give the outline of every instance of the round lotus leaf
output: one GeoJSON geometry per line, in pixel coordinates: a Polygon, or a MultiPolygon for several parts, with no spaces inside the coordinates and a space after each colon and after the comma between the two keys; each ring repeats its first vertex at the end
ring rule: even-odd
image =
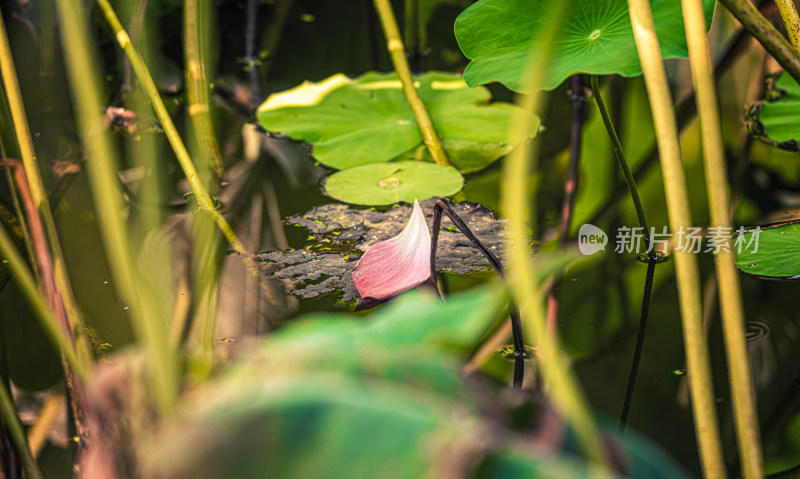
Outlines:
{"type": "Polygon", "coordinates": [[[800,223],[795,222],[747,231],[735,237],[734,248],[736,252],[736,263],[738,268],[745,273],[767,278],[782,279],[800,279],[800,223]]]}
{"type": "Polygon", "coordinates": [[[327,178],[324,186],[327,193],[332,197],[351,204],[374,205],[385,205],[403,201],[411,203],[416,199],[423,200],[435,196],[450,196],[461,190],[464,182],[463,177],[455,168],[442,166],[427,162],[413,161],[399,161],[401,162],[379,163],[361,166],[337,172],[327,178]]]}
{"type": "MultiPolygon", "coordinates": [[[[456,19],[455,28],[457,40],[463,52],[471,61],[464,73],[464,78],[469,85],[499,82],[516,91],[523,91],[525,87],[524,73],[532,53],[543,50],[544,35],[554,0],[480,0],[469,7],[456,19]]],[[[629,77],[642,74],[635,44],[626,0],[573,0],[557,33],[557,39],[544,82],[544,89],[551,90],[575,73],[616,74],[629,77]]],[[[682,19],[681,2],[673,0],[650,0],[658,38],[664,58],[688,57],[688,53],[682,19]]],[[[715,0],[703,0],[706,14],[706,24],[710,26],[715,0]]]]}

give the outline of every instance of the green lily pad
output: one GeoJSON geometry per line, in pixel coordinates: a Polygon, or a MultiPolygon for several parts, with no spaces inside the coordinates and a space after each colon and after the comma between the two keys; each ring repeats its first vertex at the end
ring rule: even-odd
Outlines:
{"type": "Polygon", "coordinates": [[[764,141],[780,148],[792,151],[800,151],[798,143],[800,139],[800,86],[789,74],[783,74],[774,82],[770,83],[765,101],[755,103],[748,111],[748,130],[764,141]]]}
{"type": "MultiPolygon", "coordinates": [[[[356,79],[337,74],[319,83],[306,83],[288,91],[272,95],[258,109],[257,116],[260,123],[267,131],[284,133],[295,139],[313,143],[313,154],[318,161],[332,168],[343,169],[397,159],[429,159],[419,128],[396,75],[370,72],[356,79]]],[[[432,72],[416,78],[420,95],[427,108],[452,164],[463,173],[480,170],[510,151],[520,141],[509,138],[510,123],[519,107],[505,103],[490,103],[491,95],[487,88],[470,88],[458,74],[432,72]]],[[[536,118],[528,136],[533,138],[539,129],[539,122],[536,118]]]]}
{"type": "MultiPolygon", "coordinates": [[[[522,91],[525,86],[524,75],[531,53],[542,49],[541,38],[550,10],[548,1],[512,0],[480,0],[465,10],[456,20],[455,29],[457,40],[464,54],[472,60],[463,74],[469,86],[498,81],[515,91],[522,91]]],[[[550,91],[568,77],[576,73],[617,74],[628,77],[642,74],[631,26],[626,0],[573,0],[564,20],[543,87],[550,91]]],[[[663,58],[687,57],[688,53],[683,26],[680,2],[672,0],[650,0],[663,58]]],[[[707,22],[709,26],[715,0],[704,0],[707,22]]]]}
{"type": "Polygon", "coordinates": [[[743,247],[741,252],[736,251],[736,263],[738,268],[745,273],[767,278],[780,279],[800,279],[800,223],[794,222],[747,231],[736,237],[737,242],[741,241],[745,245],[757,245],[757,250],[753,247],[743,247]]]}
{"type": "Polygon", "coordinates": [[[337,172],[327,178],[324,185],[326,192],[332,197],[351,204],[374,205],[385,205],[400,201],[411,202],[415,199],[422,200],[435,196],[450,196],[461,190],[464,181],[462,176],[455,168],[442,166],[431,163],[416,161],[401,161],[388,163],[379,163],[360,166],[337,172]]]}

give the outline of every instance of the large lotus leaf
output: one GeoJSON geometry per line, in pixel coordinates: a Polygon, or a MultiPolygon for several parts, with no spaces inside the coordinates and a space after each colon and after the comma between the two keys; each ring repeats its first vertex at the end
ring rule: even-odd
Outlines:
{"type": "Polygon", "coordinates": [[[750,108],[748,114],[749,118],[748,129],[765,141],[782,148],[794,151],[800,150],[798,143],[800,139],[800,86],[789,74],[782,74],[777,81],[771,84],[768,90],[766,101],[757,103],[750,108]]]}
{"type": "MultiPolygon", "coordinates": [[[[542,49],[542,36],[551,11],[550,3],[558,0],[480,0],[465,10],[458,18],[455,24],[456,37],[463,52],[471,61],[464,73],[464,77],[469,86],[497,81],[516,91],[522,91],[525,87],[524,74],[531,56],[542,49]]],[[[626,0],[573,0],[557,34],[558,38],[544,83],[544,88],[548,90],[555,88],[568,77],[576,73],[615,74],[629,77],[642,74],[631,26],[626,0]]],[[[680,1],[672,0],[650,0],[663,58],[686,57],[688,53],[683,26],[680,1]]],[[[715,0],[703,0],[709,26],[715,0]]]]}
{"type": "MultiPolygon", "coordinates": [[[[368,73],[356,79],[350,79],[341,74],[335,75],[317,84],[307,83],[288,91],[272,95],[258,109],[257,116],[260,123],[267,131],[284,133],[295,139],[312,142],[314,158],[336,170],[416,156],[427,159],[427,154],[419,150],[424,141],[396,74],[368,73]]],[[[508,138],[510,123],[518,107],[505,103],[490,103],[490,92],[484,88],[470,88],[458,74],[431,72],[416,78],[418,91],[427,108],[452,164],[463,173],[479,170],[510,151],[519,141],[508,138]]],[[[528,136],[533,137],[539,128],[538,118],[533,124],[528,136]]]]}
{"type": "Polygon", "coordinates": [[[386,205],[402,201],[412,203],[416,199],[423,200],[436,196],[446,197],[454,194],[462,189],[464,181],[460,173],[454,168],[418,161],[401,161],[397,162],[368,164],[336,172],[327,178],[324,185],[326,191],[330,196],[350,204],[373,205],[386,205]]]}
{"type": "Polygon", "coordinates": [[[741,251],[736,250],[736,259],[737,267],[742,271],[749,274],[770,278],[781,279],[795,279],[800,278],[800,223],[789,223],[772,227],[766,227],[746,232],[736,237],[736,241],[741,243],[741,251]]]}

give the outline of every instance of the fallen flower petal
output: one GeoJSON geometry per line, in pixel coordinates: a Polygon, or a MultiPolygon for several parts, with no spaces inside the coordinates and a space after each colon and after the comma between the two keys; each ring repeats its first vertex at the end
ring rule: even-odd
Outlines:
{"type": "Polygon", "coordinates": [[[417,200],[415,200],[410,219],[401,233],[395,237],[375,244],[364,254],[352,272],[352,278],[362,298],[373,298],[381,302],[424,283],[430,276],[431,236],[424,216],[417,200]]]}

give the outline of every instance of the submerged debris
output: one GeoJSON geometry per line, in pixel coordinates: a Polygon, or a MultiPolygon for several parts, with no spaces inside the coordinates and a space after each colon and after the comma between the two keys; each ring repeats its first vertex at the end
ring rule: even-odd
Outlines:
{"type": "MultiPolygon", "coordinates": [[[[359,298],[350,274],[361,255],[375,243],[394,237],[403,229],[411,213],[411,205],[399,206],[383,212],[372,209],[355,209],[343,204],[329,204],[313,208],[304,215],[289,217],[288,223],[306,228],[310,231],[309,244],[303,250],[267,252],[257,255],[257,259],[266,265],[271,275],[288,282],[288,288],[293,294],[302,298],[310,298],[329,293],[341,293],[343,302],[359,298]]],[[[487,260],[471,242],[457,230],[448,218],[443,217],[436,256],[437,271],[459,274],[465,274],[492,270],[487,260]]],[[[479,239],[502,260],[503,243],[506,229],[506,220],[496,218],[491,211],[478,204],[463,202],[452,206],[479,239]]],[[[429,227],[432,222],[434,198],[420,203],[429,227]]]]}

